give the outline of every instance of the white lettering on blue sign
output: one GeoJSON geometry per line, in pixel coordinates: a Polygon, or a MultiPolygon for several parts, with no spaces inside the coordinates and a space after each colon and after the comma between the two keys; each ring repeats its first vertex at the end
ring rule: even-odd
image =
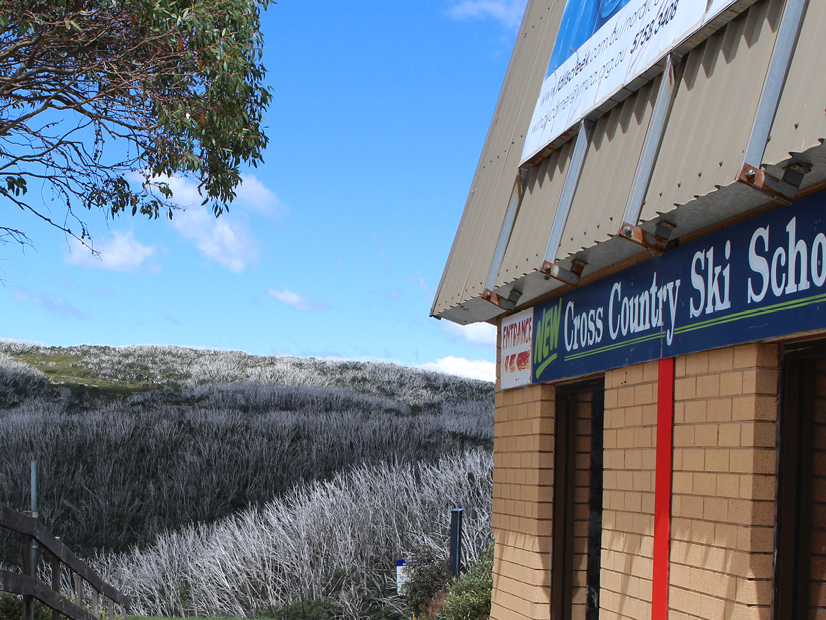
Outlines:
{"type": "MultiPolygon", "coordinates": [[[[690,300],[690,317],[695,318],[704,313],[708,315],[731,307],[730,294],[730,264],[725,263],[725,268],[721,265],[715,265],[714,252],[714,246],[706,250],[700,250],[694,254],[691,264],[691,279],[692,285],[699,294],[699,303],[695,306],[695,297],[690,300]],[[721,275],[723,293],[721,294],[721,275]]],[[[727,241],[725,245],[725,261],[729,260],[731,256],[731,242],[727,241]]]]}
{"type": "Polygon", "coordinates": [[[653,328],[663,328],[663,305],[668,304],[668,316],[670,320],[666,335],[669,345],[673,337],[676,321],[677,305],[681,278],[663,284],[661,288],[657,286],[657,274],[655,272],[651,288],[635,296],[622,296],[622,282],[615,282],[611,290],[608,306],[609,328],[611,339],[616,340],[620,337],[647,331],[653,328]]]}
{"type": "Polygon", "coordinates": [[[533,311],[537,328],[532,346],[532,381],[541,382],[604,370],[639,362],[799,332],[826,329],[826,192],[803,200],[790,207],[779,208],[677,248],[606,279],[587,285],[536,306],[533,311]]]}

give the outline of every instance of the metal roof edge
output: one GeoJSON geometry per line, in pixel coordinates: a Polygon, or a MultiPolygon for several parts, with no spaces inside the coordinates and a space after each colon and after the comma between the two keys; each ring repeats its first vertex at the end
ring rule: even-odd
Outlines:
{"type": "MultiPolygon", "coordinates": [[[[640,224],[642,231],[654,233],[663,222],[673,226],[672,239],[683,243],[731,224],[736,220],[747,219],[782,204],[770,196],[742,182],[733,182],[715,190],[665,212],[658,213],[657,217],[640,224]]],[[[607,240],[582,249],[559,262],[562,267],[569,268],[575,260],[586,263],[579,286],[601,279],[624,268],[653,256],[652,251],[635,244],[620,235],[613,235],[607,240]]],[[[502,299],[509,299],[515,290],[519,295],[514,311],[519,311],[547,298],[560,294],[572,288],[539,271],[540,265],[536,265],[535,270],[498,287],[492,292],[502,299]]],[[[795,163],[807,163],[813,168],[805,177],[796,200],[826,189],[826,139],[821,139],[819,145],[801,153],[792,153],[787,160],[766,166],[767,171],[777,171],[795,163]]],[[[430,314],[436,318],[442,318],[464,325],[472,323],[490,321],[510,313],[510,309],[500,307],[480,295],[462,302],[444,311],[430,314]]]]}

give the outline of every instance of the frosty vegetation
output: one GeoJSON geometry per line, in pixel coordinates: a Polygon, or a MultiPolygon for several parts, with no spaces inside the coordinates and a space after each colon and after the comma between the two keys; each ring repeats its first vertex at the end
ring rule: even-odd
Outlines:
{"type": "MultiPolygon", "coordinates": [[[[98,567],[136,601],[133,613],[171,615],[275,616],[295,601],[324,601],[335,614],[355,618],[369,606],[398,604],[391,595],[395,560],[407,552],[424,548],[445,551],[450,508],[463,507],[471,557],[489,543],[490,461],[493,420],[493,385],[384,363],[258,357],[237,353],[162,347],[99,347],[45,348],[19,343],[0,343],[0,501],[16,509],[28,508],[29,460],[39,460],[40,518],[78,554],[97,557],[98,567]]],[[[18,564],[19,543],[0,532],[1,561],[18,564]]]]}
{"type": "Polygon", "coordinates": [[[20,401],[34,394],[45,387],[47,383],[46,377],[43,373],[28,365],[15,360],[4,353],[0,352],[0,406],[6,406],[20,401]]]}
{"type": "Polygon", "coordinates": [[[492,400],[493,384],[382,362],[363,362],[347,360],[256,356],[238,352],[149,345],[112,348],[103,346],[45,347],[14,341],[0,342],[0,353],[37,359],[37,368],[48,372],[55,362],[51,360],[71,358],[70,366],[79,383],[83,383],[83,375],[91,374],[96,379],[118,384],[176,387],[249,383],[290,386],[345,387],[364,394],[387,397],[413,406],[431,401],[456,402],[463,400],[479,401],[481,397],[492,400]]]}
{"type": "Polygon", "coordinates": [[[464,506],[465,563],[476,557],[491,543],[490,518],[492,459],[488,451],[472,450],[428,464],[392,464],[366,465],[296,489],[261,508],[245,510],[209,526],[192,526],[160,536],[151,547],[97,557],[95,569],[132,598],[132,614],[155,616],[179,616],[278,617],[278,610],[300,601],[325,601],[343,617],[361,618],[371,605],[398,606],[401,600],[395,595],[395,560],[415,550],[427,549],[443,557],[446,553],[451,507],[464,506]]]}

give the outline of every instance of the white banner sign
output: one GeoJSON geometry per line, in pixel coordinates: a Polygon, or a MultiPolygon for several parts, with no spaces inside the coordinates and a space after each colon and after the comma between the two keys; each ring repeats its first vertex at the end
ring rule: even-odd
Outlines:
{"type": "Polygon", "coordinates": [[[581,119],[613,97],[630,82],[639,77],[692,35],[739,0],[568,0],[538,101],[527,134],[521,161],[529,159],[554,140],[577,124],[581,119]]]}
{"type": "Polygon", "coordinates": [[[500,373],[500,388],[504,389],[531,384],[531,346],[533,335],[533,311],[529,309],[518,313],[502,321],[502,331],[500,373]]]}

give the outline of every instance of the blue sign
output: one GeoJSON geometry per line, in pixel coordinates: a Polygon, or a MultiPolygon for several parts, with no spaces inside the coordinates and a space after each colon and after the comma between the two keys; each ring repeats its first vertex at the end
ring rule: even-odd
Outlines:
{"type": "Polygon", "coordinates": [[[826,328],[826,194],[821,194],[714,233],[610,277],[535,306],[534,311],[534,336],[532,348],[532,381],[536,384],[657,359],[806,331],[826,328]]]}
{"type": "Polygon", "coordinates": [[[546,72],[546,77],[550,76],[559,66],[574,54],[584,44],[612,17],[623,7],[628,4],[629,0],[568,0],[564,11],[548,68],[546,72]]]}

